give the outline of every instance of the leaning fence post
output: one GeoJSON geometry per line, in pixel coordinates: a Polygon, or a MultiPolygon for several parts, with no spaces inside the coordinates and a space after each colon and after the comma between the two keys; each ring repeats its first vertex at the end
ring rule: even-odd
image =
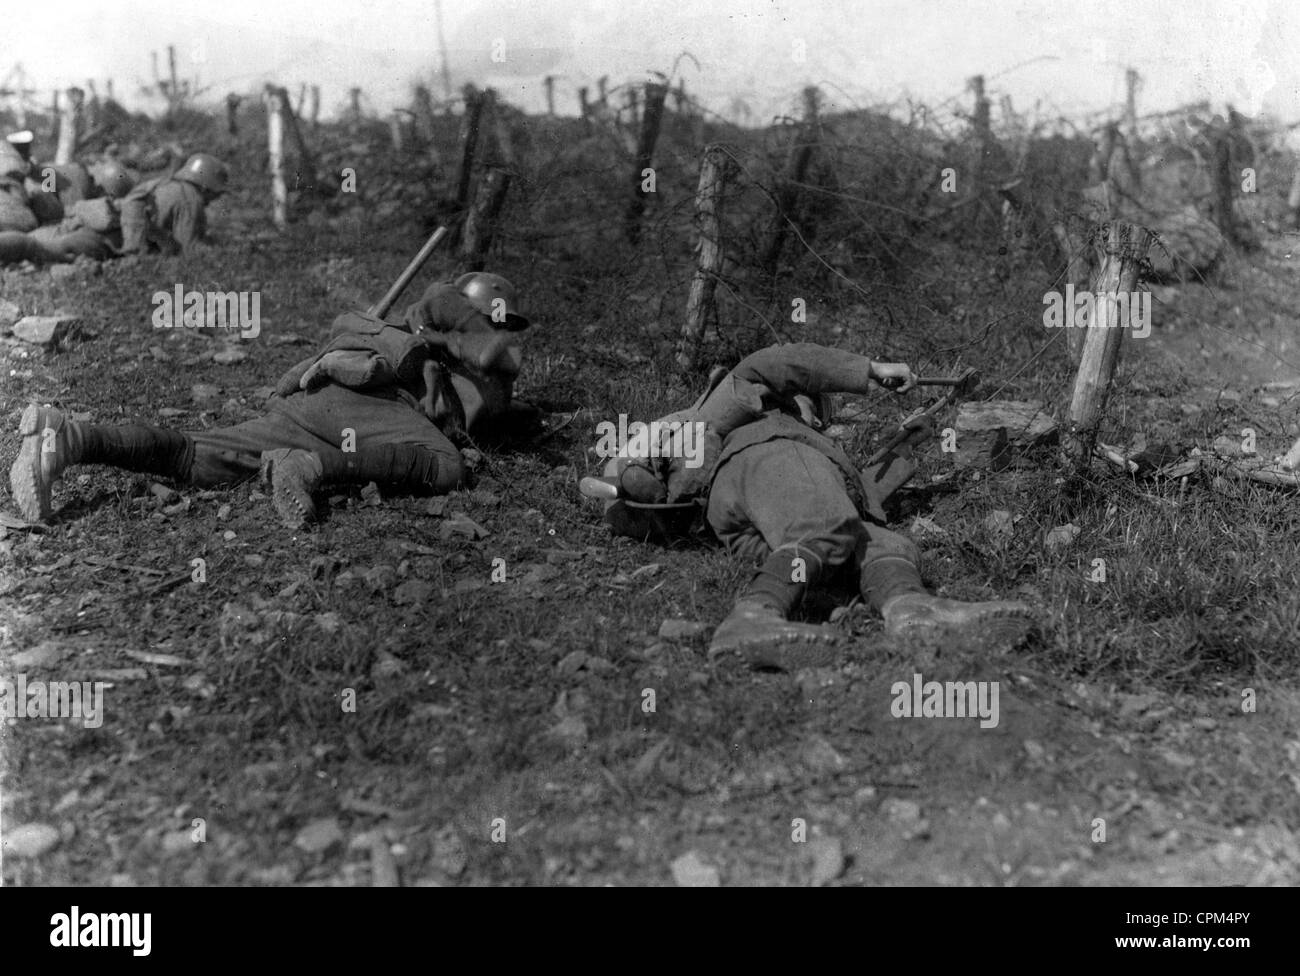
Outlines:
{"type": "Polygon", "coordinates": [[[501,210],[508,192],[511,176],[506,169],[494,166],[485,170],[477,188],[474,200],[466,216],[463,235],[462,260],[467,271],[480,271],[485,267],[487,255],[495,234],[501,210]]]}
{"type": "Polygon", "coordinates": [[[1103,258],[1091,284],[1092,304],[1070,405],[1068,431],[1064,440],[1066,451],[1076,473],[1082,474],[1088,466],[1119,357],[1124,330],[1134,324],[1138,314],[1138,288],[1141,266],[1153,238],[1149,230],[1131,224],[1113,221],[1106,226],[1103,258]]]}
{"type": "Polygon", "coordinates": [[[717,280],[723,266],[723,248],[721,234],[721,211],[729,160],[724,147],[714,144],[704,148],[695,203],[695,219],[699,233],[697,264],[691,283],[681,335],[675,358],[683,370],[693,371],[708,322],[716,317],[715,298],[717,280]]]}

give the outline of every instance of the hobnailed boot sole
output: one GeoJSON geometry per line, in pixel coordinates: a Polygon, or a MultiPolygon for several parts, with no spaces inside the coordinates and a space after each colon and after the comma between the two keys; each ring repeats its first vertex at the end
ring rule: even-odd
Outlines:
{"type": "Polygon", "coordinates": [[[295,465],[291,455],[298,453],[298,449],[278,449],[263,452],[260,475],[262,483],[270,488],[273,504],[282,524],[292,530],[301,530],[316,521],[317,513],[310,486],[302,479],[303,472],[294,470],[295,465]]]}
{"type": "Polygon", "coordinates": [[[933,641],[943,644],[962,642],[972,642],[991,648],[1012,649],[1028,637],[1037,624],[1031,607],[1017,601],[990,601],[969,603],[926,596],[925,601],[917,601],[918,607],[925,610],[912,615],[903,610],[901,619],[892,622],[886,614],[886,632],[896,638],[933,641]]]}
{"type": "Polygon", "coordinates": [[[48,474],[44,467],[44,430],[52,425],[48,417],[53,414],[56,421],[62,421],[62,413],[55,408],[31,404],[23,411],[18,430],[23,442],[10,470],[10,487],[19,510],[31,522],[43,522],[49,519],[53,509],[51,495],[53,485],[58,479],[60,469],[48,474]]]}
{"type": "Polygon", "coordinates": [[[825,665],[831,661],[835,650],[841,642],[841,634],[826,627],[789,621],[778,617],[756,616],[733,620],[730,616],[719,625],[708,648],[708,656],[712,659],[727,653],[738,653],[753,667],[793,671],[801,668],[825,665]]]}

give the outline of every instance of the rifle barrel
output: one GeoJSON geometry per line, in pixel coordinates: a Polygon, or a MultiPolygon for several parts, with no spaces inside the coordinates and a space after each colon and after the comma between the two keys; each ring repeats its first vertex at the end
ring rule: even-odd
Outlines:
{"type": "Polygon", "coordinates": [[[448,229],[444,226],[439,226],[411,261],[380,301],[368,311],[380,319],[388,313],[414,277],[436,248],[447,235],[448,229]]]}

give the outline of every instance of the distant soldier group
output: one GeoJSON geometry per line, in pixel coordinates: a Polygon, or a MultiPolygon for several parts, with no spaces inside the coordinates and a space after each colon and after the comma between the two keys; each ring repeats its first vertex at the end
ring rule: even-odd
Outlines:
{"type": "Polygon", "coordinates": [[[34,137],[31,131],[20,131],[0,142],[0,265],[29,261],[39,264],[67,262],[83,256],[97,260],[152,251],[170,254],[189,252],[204,239],[206,231],[206,206],[226,191],[230,179],[227,166],[206,153],[193,154],[178,171],[143,180],[119,160],[109,157],[88,167],[82,163],[42,164],[32,158],[34,137]]]}

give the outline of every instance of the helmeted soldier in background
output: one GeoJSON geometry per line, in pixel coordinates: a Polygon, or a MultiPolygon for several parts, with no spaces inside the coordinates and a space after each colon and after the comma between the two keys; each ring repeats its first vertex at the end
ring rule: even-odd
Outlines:
{"type": "MultiPolygon", "coordinates": [[[[754,665],[788,668],[821,660],[816,647],[839,639],[833,629],[789,620],[808,588],[847,570],[867,604],[882,613],[887,632],[898,636],[966,634],[990,643],[1019,641],[1033,625],[1029,606],[1013,601],[966,603],[934,597],[924,589],[918,569],[919,551],[909,538],[888,529],[881,501],[914,473],[910,442],[865,472],[860,472],[840,447],[817,429],[825,419],[825,395],[836,393],[864,394],[880,383],[904,393],[916,384],[906,364],[882,362],[808,342],[770,347],[746,357],[691,408],[663,417],[660,423],[701,424],[703,463],[692,469],[683,457],[615,458],[606,464],[604,480],[620,495],[607,503],[605,517],[616,533],[643,538],[673,530],[662,518],[661,506],[702,504],[710,528],[731,552],[756,565],[755,574],[713,636],[709,653],[740,652],[754,665]]],[[[917,431],[917,442],[934,433],[928,420],[917,431]]]]}
{"type": "Polygon", "coordinates": [[[44,520],[52,514],[51,488],[70,465],[104,464],[204,487],[238,483],[259,473],[271,487],[274,504],[284,524],[298,529],[317,517],[313,494],[325,486],[374,482],[393,493],[446,493],[464,478],[464,461],[449,435],[473,430],[507,413],[522,359],[517,334],[530,324],[518,311],[515,288],[500,275],[480,272],[430,287],[397,324],[355,311],[337,317],[324,350],[292,367],[281,379],[264,416],[233,427],[186,433],[144,425],[104,426],[72,421],[58,408],[29,405],[20,422],[23,445],[10,473],[12,492],[21,511],[31,520],[44,520]]]}
{"type": "Polygon", "coordinates": [[[174,175],[144,181],[127,193],[121,204],[122,249],[124,253],[142,253],[150,251],[172,254],[190,251],[202,241],[206,232],[206,206],[226,192],[229,182],[229,172],[226,164],[206,153],[194,154],[174,175]]]}

